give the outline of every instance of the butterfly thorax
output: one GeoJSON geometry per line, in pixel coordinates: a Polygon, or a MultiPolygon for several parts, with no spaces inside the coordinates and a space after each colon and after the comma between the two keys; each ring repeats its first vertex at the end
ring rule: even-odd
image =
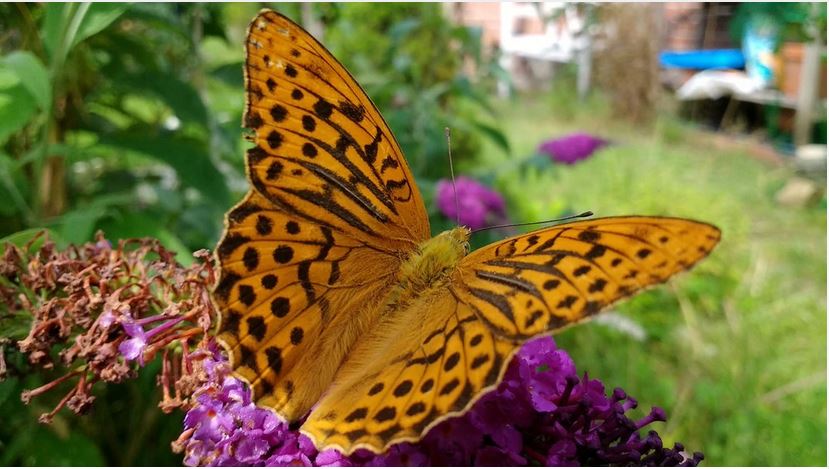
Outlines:
{"type": "Polygon", "coordinates": [[[398,305],[406,304],[410,299],[422,294],[425,290],[439,287],[445,284],[449,275],[456,267],[460,261],[469,251],[469,245],[468,241],[470,233],[468,228],[460,226],[443,232],[421,243],[401,265],[398,277],[398,284],[389,296],[389,304],[398,305]]]}

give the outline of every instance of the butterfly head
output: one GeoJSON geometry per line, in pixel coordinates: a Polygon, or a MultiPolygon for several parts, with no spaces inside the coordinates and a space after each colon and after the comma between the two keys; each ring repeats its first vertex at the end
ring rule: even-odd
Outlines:
{"type": "Polygon", "coordinates": [[[436,251],[435,254],[445,259],[449,263],[454,265],[469,253],[470,247],[469,243],[470,233],[470,229],[464,226],[459,226],[448,230],[444,231],[422,245],[424,246],[430,244],[434,245],[436,251]]]}
{"type": "Polygon", "coordinates": [[[401,266],[400,282],[407,285],[412,285],[417,290],[443,281],[448,273],[456,267],[462,258],[468,254],[470,230],[465,227],[461,226],[443,232],[421,243],[418,247],[401,266]]]}

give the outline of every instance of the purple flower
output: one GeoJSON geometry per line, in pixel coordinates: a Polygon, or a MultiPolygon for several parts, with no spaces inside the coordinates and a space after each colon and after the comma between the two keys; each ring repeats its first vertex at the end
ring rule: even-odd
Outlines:
{"type": "Polygon", "coordinates": [[[600,381],[578,376],[573,361],[564,351],[557,349],[552,338],[544,337],[526,343],[513,359],[498,387],[478,400],[466,414],[440,422],[417,443],[400,443],[377,455],[361,448],[347,457],[335,450],[317,451],[310,439],[290,428],[271,412],[252,405],[247,387],[240,381],[229,376],[229,366],[216,350],[202,364],[210,380],[196,392],[196,404],[184,418],[185,465],[415,466],[432,465],[450,466],[605,465],[696,465],[704,458],[700,452],[688,457],[681,443],[665,449],[657,433],[650,430],[643,439],[639,431],[654,422],[665,420],[665,412],[656,407],[645,417],[635,422],[625,415],[637,403],[619,388],[608,395],[600,381]]]}
{"type": "Polygon", "coordinates": [[[470,178],[462,176],[457,178],[455,182],[456,194],[451,181],[446,179],[439,180],[436,186],[436,198],[438,207],[442,214],[452,220],[459,220],[460,225],[464,225],[474,230],[493,224],[506,222],[505,202],[499,193],[470,178]]]}
{"type": "Polygon", "coordinates": [[[609,144],[607,140],[584,133],[579,132],[543,142],[539,147],[537,151],[547,154],[556,162],[567,164],[573,164],[589,157],[597,150],[609,144]]]}
{"type": "Polygon", "coordinates": [[[105,329],[115,322],[116,322],[117,318],[110,307],[105,307],[104,312],[98,317],[98,322],[101,327],[105,329]]]}
{"type": "Polygon", "coordinates": [[[203,360],[202,364],[210,380],[195,392],[197,404],[186,413],[183,426],[190,435],[185,447],[185,465],[271,465],[282,466],[299,465],[310,466],[317,453],[310,439],[292,430],[271,411],[257,407],[252,403],[249,390],[245,384],[229,375],[229,365],[217,352],[203,360]]]}
{"type": "MultiPolygon", "coordinates": [[[[130,339],[125,340],[119,344],[118,349],[122,356],[130,361],[137,360],[141,366],[145,366],[144,357],[144,353],[147,349],[152,338],[182,322],[186,318],[182,316],[175,317],[166,321],[147,332],[144,331],[144,325],[160,320],[167,319],[162,315],[158,315],[135,320],[126,315],[120,319],[121,324],[130,339]]],[[[103,319],[107,325],[111,323],[111,318],[107,317],[103,319]]]]}
{"type": "Polygon", "coordinates": [[[348,458],[338,451],[334,450],[325,450],[318,454],[315,460],[316,465],[320,467],[350,467],[352,465],[348,458]]]}
{"type": "Polygon", "coordinates": [[[135,322],[131,321],[125,321],[122,325],[130,339],[124,340],[118,347],[119,352],[128,360],[137,360],[142,367],[144,364],[143,354],[147,346],[147,337],[143,328],[135,322]]]}

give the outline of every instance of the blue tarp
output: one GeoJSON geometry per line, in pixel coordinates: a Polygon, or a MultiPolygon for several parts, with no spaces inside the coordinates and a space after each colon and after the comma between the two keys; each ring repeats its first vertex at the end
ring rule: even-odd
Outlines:
{"type": "Polygon", "coordinates": [[[674,52],[664,51],[659,54],[660,65],[664,68],[675,68],[701,70],[729,68],[736,69],[742,69],[745,65],[745,57],[740,49],[719,49],[715,50],[705,50],[674,52]]]}

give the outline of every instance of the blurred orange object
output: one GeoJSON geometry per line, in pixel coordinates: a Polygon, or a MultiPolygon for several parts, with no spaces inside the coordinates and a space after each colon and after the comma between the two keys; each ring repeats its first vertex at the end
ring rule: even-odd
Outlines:
{"type": "MultiPolygon", "coordinates": [[[[805,44],[798,42],[785,42],[781,45],[779,54],[780,64],[779,62],[780,71],[778,83],[779,88],[787,97],[796,98],[797,96],[800,84],[800,75],[802,64],[805,44]]],[[[818,82],[819,86],[818,94],[820,98],[826,98],[827,76],[825,60],[821,68],[821,76],[818,82]]]]}

